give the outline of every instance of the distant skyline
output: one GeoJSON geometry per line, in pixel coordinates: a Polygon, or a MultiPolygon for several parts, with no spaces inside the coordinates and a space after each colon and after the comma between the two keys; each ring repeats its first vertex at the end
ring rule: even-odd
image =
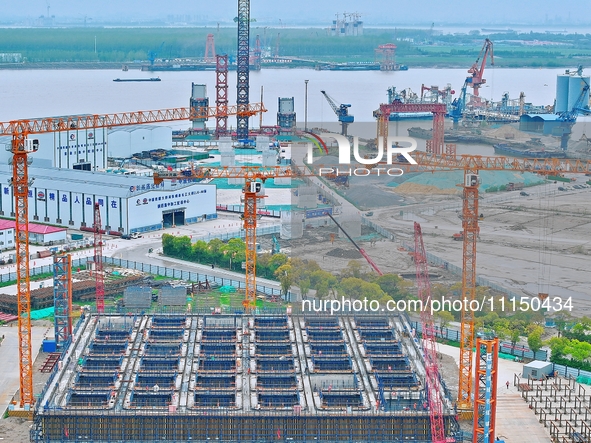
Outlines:
{"type": "MultiPolygon", "coordinates": [[[[326,0],[322,1],[300,0],[293,2],[279,2],[275,0],[251,0],[251,17],[264,24],[274,26],[329,25],[337,13],[354,12],[361,14],[361,19],[367,26],[382,25],[396,26],[400,25],[434,23],[435,27],[450,24],[482,25],[491,24],[508,26],[518,24],[560,26],[580,26],[588,24],[591,34],[591,17],[587,14],[590,0],[498,0],[488,3],[469,0],[399,0],[395,2],[382,0],[326,0]]],[[[123,23],[158,21],[163,23],[188,22],[193,25],[230,24],[237,13],[237,0],[219,0],[214,2],[179,0],[168,2],[149,0],[28,0],[24,2],[17,0],[4,0],[2,4],[2,23],[31,24],[42,16],[47,16],[49,6],[49,16],[55,16],[56,23],[85,23],[89,25],[106,22],[123,23]]]]}

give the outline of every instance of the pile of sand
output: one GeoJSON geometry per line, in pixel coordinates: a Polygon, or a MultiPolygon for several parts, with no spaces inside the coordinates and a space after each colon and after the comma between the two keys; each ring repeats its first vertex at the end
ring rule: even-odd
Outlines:
{"type": "Polygon", "coordinates": [[[332,250],[327,252],[326,255],[328,256],[341,258],[356,259],[362,258],[362,256],[358,250],[354,249],[346,249],[336,248],[332,250]]]}
{"type": "Polygon", "coordinates": [[[521,141],[525,142],[531,139],[532,135],[521,131],[513,126],[507,124],[495,129],[490,130],[483,133],[483,135],[496,138],[503,139],[509,141],[521,141]]]}

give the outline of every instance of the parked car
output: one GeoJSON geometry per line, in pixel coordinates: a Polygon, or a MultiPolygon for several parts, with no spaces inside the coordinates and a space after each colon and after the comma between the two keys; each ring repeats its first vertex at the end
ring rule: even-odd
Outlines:
{"type": "Polygon", "coordinates": [[[521,191],[520,194],[522,196],[529,196],[530,194],[524,191],[521,191]]]}
{"type": "Polygon", "coordinates": [[[562,191],[566,191],[567,189],[561,186],[557,188],[559,189],[557,190],[562,191]]]}

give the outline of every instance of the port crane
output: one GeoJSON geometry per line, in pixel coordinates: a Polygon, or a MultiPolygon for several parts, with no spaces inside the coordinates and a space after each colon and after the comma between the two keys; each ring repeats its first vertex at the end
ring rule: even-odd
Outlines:
{"type": "Polygon", "coordinates": [[[347,136],[347,129],[349,124],[354,122],[354,116],[349,114],[349,109],[351,106],[351,104],[339,104],[337,105],[333,98],[328,95],[323,89],[321,92],[327,100],[333,111],[337,116],[338,120],[341,124],[341,135],[347,136]]]}
{"type": "Polygon", "coordinates": [[[466,83],[473,88],[473,95],[477,97],[479,96],[479,88],[487,82],[483,77],[487,59],[490,55],[490,64],[494,66],[493,42],[490,39],[486,38],[479,55],[475,62],[467,72],[472,75],[466,78],[466,83]],[[481,58],[483,62],[479,62],[481,58]]]}
{"type": "Polygon", "coordinates": [[[428,401],[432,443],[446,443],[444,419],[443,414],[443,397],[441,393],[441,387],[436,348],[436,333],[432,315],[428,305],[431,299],[431,291],[426,254],[424,246],[420,223],[414,222],[414,258],[416,269],[416,276],[418,296],[423,304],[420,314],[426,377],[426,390],[428,401]]]}
{"type": "MultiPolygon", "coordinates": [[[[11,136],[12,140],[7,149],[12,152],[12,176],[11,181],[15,202],[15,243],[16,255],[18,330],[20,372],[20,407],[30,406],[34,405],[33,386],[33,369],[31,335],[30,296],[29,231],[28,199],[29,187],[33,181],[28,175],[29,156],[39,149],[38,139],[29,138],[30,134],[50,133],[64,131],[80,130],[163,122],[188,120],[198,118],[216,117],[221,114],[216,107],[202,107],[200,108],[174,108],[161,110],[129,112],[109,114],[82,115],[18,120],[0,123],[0,135],[11,136]]],[[[233,105],[226,108],[224,115],[252,116],[266,111],[262,103],[253,103],[248,105],[233,105]]]]}

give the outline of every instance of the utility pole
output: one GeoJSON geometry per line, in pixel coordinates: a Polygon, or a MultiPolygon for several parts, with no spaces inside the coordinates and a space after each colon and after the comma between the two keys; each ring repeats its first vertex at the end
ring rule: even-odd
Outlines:
{"type": "Polygon", "coordinates": [[[306,79],[305,82],[305,131],[307,131],[307,122],[308,104],[308,84],[309,80],[306,79]]]}

